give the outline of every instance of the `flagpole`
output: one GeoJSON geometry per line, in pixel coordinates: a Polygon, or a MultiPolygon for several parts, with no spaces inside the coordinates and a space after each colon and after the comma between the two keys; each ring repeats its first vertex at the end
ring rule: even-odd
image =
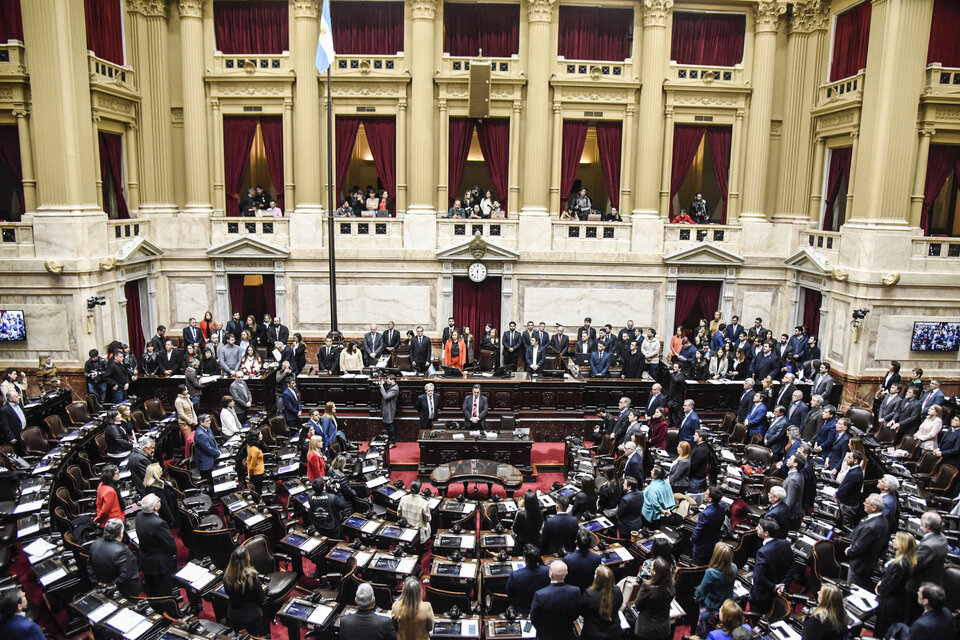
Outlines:
{"type": "Polygon", "coordinates": [[[333,165],[333,154],[332,139],[333,135],[332,120],[331,77],[330,67],[328,66],[326,71],[327,115],[327,152],[328,206],[328,263],[331,330],[336,331],[338,326],[336,286],[335,250],[334,190],[333,165]]]}

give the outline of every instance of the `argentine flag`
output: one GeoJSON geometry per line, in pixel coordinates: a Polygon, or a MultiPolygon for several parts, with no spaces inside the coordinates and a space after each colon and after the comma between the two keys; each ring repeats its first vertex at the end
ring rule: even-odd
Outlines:
{"type": "Polygon", "coordinates": [[[316,67],[319,73],[324,74],[335,59],[335,55],[331,25],[329,0],[323,0],[322,12],[319,30],[318,43],[315,62],[316,67]]]}

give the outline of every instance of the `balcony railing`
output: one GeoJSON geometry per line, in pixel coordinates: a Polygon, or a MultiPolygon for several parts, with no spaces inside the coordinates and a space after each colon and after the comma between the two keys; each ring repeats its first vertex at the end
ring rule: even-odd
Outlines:
{"type": "Polygon", "coordinates": [[[266,242],[284,247],[289,245],[289,222],[287,218],[259,217],[235,217],[217,216],[211,218],[211,241],[213,245],[219,244],[242,237],[255,237],[266,242]]]}
{"type": "Polygon", "coordinates": [[[95,56],[92,51],[88,53],[88,64],[91,84],[120,87],[131,93],[136,93],[135,77],[133,68],[128,66],[120,65],[107,61],[95,56]]]}
{"type": "Polygon", "coordinates": [[[914,238],[912,242],[912,256],[915,258],[929,258],[960,259],[960,238],[936,237],[923,237],[921,238],[914,238]]]}
{"type": "Polygon", "coordinates": [[[855,75],[837,81],[820,84],[818,104],[824,105],[841,101],[848,102],[858,102],[862,100],[865,76],[865,71],[863,69],[855,75]]]}
{"type": "Polygon", "coordinates": [[[721,245],[735,251],[739,251],[741,236],[741,228],[737,226],[708,224],[704,225],[678,224],[665,224],[664,229],[664,252],[667,253],[681,249],[693,244],[706,243],[721,245]]]}
{"type": "Polygon", "coordinates": [[[832,252],[839,253],[840,248],[841,234],[837,232],[810,230],[805,230],[800,232],[800,241],[799,246],[804,247],[808,247],[823,252],[832,252]]]}
{"type": "Polygon", "coordinates": [[[632,60],[628,58],[623,61],[570,60],[568,60],[561,56],[557,60],[555,67],[555,77],[570,80],[582,80],[586,79],[610,81],[625,81],[632,80],[633,73],[632,60]]]}
{"type": "Polygon", "coordinates": [[[405,74],[407,69],[403,52],[399,52],[395,55],[338,55],[332,69],[333,75],[363,75],[393,77],[405,74]]]}
{"type": "Polygon", "coordinates": [[[148,229],[148,223],[146,219],[134,218],[136,219],[114,220],[109,220],[107,224],[108,230],[108,242],[112,245],[118,246],[123,244],[132,239],[146,236],[148,229]]]}
{"type": "Polygon", "coordinates": [[[445,53],[442,60],[441,67],[442,74],[446,76],[456,76],[461,75],[465,77],[469,75],[471,63],[475,61],[489,62],[491,67],[491,75],[497,77],[518,76],[520,71],[519,58],[517,54],[510,57],[490,58],[481,58],[454,56],[445,53]]]}
{"type": "Polygon", "coordinates": [[[491,241],[508,248],[516,249],[518,245],[518,220],[477,220],[438,218],[437,225],[437,241],[438,247],[446,247],[458,241],[462,241],[474,237],[478,232],[485,239],[491,241]]]}
{"type": "Polygon", "coordinates": [[[671,62],[669,77],[671,82],[678,84],[683,84],[735,86],[744,84],[744,72],[742,64],[730,67],[703,65],[693,65],[671,62]]]}
{"type": "Polygon", "coordinates": [[[403,247],[403,218],[335,218],[334,225],[337,247],[348,248],[367,248],[378,247],[395,249],[403,247]]]}
{"type": "Polygon", "coordinates": [[[960,68],[952,68],[944,67],[939,63],[934,63],[927,66],[926,70],[925,95],[931,95],[935,96],[946,95],[955,95],[960,94],[960,68]]]}
{"type": "Polygon", "coordinates": [[[0,222],[0,257],[7,258],[34,258],[34,251],[33,231],[31,223],[21,222],[0,222]]]}
{"type": "Polygon", "coordinates": [[[632,224],[622,222],[586,222],[553,220],[552,225],[552,249],[558,251],[599,250],[607,253],[617,251],[630,251],[632,224]]]}
{"type": "Polygon", "coordinates": [[[13,40],[4,43],[0,43],[0,75],[6,76],[13,75],[26,75],[24,60],[24,47],[22,42],[13,40]]]}
{"type": "Polygon", "coordinates": [[[213,74],[218,75],[263,75],[284,76],[289,74],[292,68],[289,52],[278,54],[227,54],[217,51],[214,56],[213,74]]]}

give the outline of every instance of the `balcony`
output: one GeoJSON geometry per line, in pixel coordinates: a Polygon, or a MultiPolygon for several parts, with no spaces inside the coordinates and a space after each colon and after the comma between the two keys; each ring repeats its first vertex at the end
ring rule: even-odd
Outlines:
{"type": "Polygon", "coordinates": [[[345,217],[335,219],[334,224],[337,248],[356,249],[382,248],[397,249],[403,248],[403,218],[349,218],[345,217]]]}
{"type": "Polygon", "coordinates": [[[32,223],[27,222],[0,222],[0,258],[35,258],[32,223]]]}
{"type": "Polygon", "coordinates": [[[508,58],[504,57],[498,58],[480,58],[453,56],[444,52],[440,69],[441,75],[451,79],[459,78],[468,79],[470,68],[472,62],[482,62],[491,64],[491,78],[520,78],[520,68],[518,55],[514,55],[508,58]]]}
{"type": "Polygon", "coordinates": [[[952,68],[942,67],[940,63],[933,63],[927,67],[925,73],[926,77],[924,95],[927,96],[960,96],[960,68],[952,68]]]}
{"type": "Polygon", "coordinates": [[[101,88],[110,93],[117,93],[122,96],[131,97],[138,95],[133,67],[115,64],[95,56],[92,52],[88,52],[88,69],[90,78],[91,88],[101,88]]]}
{"type": "Polygon", "coordinates": [[[578,82],[586,80],[621,83],[635,82],[632,60],[628,58],[623,61],[570,60],[560,56],[554,66],[554,79],[578,82]]]}
{"type": "Polygon", "coordinates": [[[717,88],[722,87],[742,87],[744,83],[744,70],[742,64],[730,67],[703,65],[693,65],[671,62],[668,76],[668,82],[681,86],[693,86],[717,88]]]}
{"type": "Polygon", "coordinates": [[[929,258],[938,260],[937,264],[943,265],[949,261],[960,265],[960,238],[940,237],[919,237],[912,240],[912,252],[911,254],[913,258],[929,258]]]}
{"type": "Polygon", "coordinates": [[[862,101],[865,76],[865,71],[861,70],[858,74],[837,81],[821,84],[819,88],[817,107],[821,108],[831,106],[859,106],[862,101]]]}
{"type": "Polygon", "coordinates": [[[19,41],[11,40],[5,43],[0,43],[0,77],[5,78],[26,78],[26,70],[24,60],[24,45],[19,41]]]}
{"type": "Polygon", "coordinates": [[[289,51],[278,54],[227,54],[217,51],[214,55],[214,62],[211,75],[222,79],[226,79],[249,76],[256,76],[260,78],[282,78],[289,77],[293,72],[289,51]]]}
{"type": "Polygon", "coordinates": [[[631,242],[632,224],[623,222],[586,222],[553,220],[552,225],[552,250],[557,251],[585,251],[598,252],[608,255],[614,252],[629,252],[631,248],[631,242]]]}
{"type": "Polygon", "coordinates": [[[506,248],[518,250],[518,222],[514,220],[473,220],[438,218],[437,223],[437,248],[444,248],[474,236],[478,233],[485,239],[506,248]]]}
{"type": "Polygon", "coordinates": [[[827,255],[835,259],[839,256],[841,237],[840,232],[834,232],[814,230],[804,230],[800,232],[799,247],[809,247],[827,255]]]}
{"type": "Polygon", "coordinates": [[[716,225],[665,224],[664,229],[664,255],[701,243],[706,243],[721,246],[732,252],[739,253],[741,245],[741,230],[740,226],[716,225]]]}
{"type": "Polygon", "coordinates": [[[112,251],[132,239],[147,236],[149,223],[146,219],[134,218],[133,219],[117,220],[109,220],[107,223],[108,245],[112,251]]]}
{"type": "Polygon", "coordinates": [[[338,55],[331,69],[333,77],[349,77],[394,78],[408,75],[405,57],[403,51],[393,55],[338,55]]]}
{"type": "Polygon", "coordinates": [[[210,218],[211,226],[211,245],[216,246],[243,237],[254,237],[260,240],[282,247],[289,247],[289,220],[284,218],[234,217],[216,216],[210,218]]]}

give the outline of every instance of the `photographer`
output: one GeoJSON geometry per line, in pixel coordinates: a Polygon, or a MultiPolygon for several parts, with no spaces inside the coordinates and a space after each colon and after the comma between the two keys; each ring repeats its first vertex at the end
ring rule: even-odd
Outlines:
{"type": "Polygon", "coordinates": [[[107,384],[105,378],[107,363],[105,359],[100,356],[97,349],[91,349],[89,352],[89,359],[85,362],[84,369],[84,375],[86,379],[88,392],[97,396],[100,402],[105,402],[105,397],[107,384]]]}

